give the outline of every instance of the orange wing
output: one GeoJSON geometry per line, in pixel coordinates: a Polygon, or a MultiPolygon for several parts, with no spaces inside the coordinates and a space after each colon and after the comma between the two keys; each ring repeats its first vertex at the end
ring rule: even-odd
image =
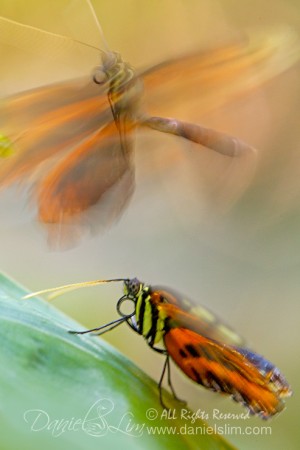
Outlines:
{"type": "Polygon", "coordinates": [[[104,88],[89,80],[75,80],[36,89],[3,101],[3,107],[0,111],[0,130],[10,141],[10,156],[1,161],[0,172],[1,186],[5,187],[17,181],[34,182],[33,196],[38,201],[38,216],[43,223],[52,224],[48,231],[51,244],[60,247],[69,247],[75,244],[82,233],[95,224],[99,227],[111,225],[122,213],[133,191],[134,182],[133,149],[131,137],[132,123],[124,124],[127,132],[121,138],[114,121],[104,88]],[[90,210],[99,201],[99,207],[90,210]]]}
{"type": "Polygon", "coordinates": [[[6,99],[1,102],[0,115],[0,129],[2,134],[8,137],[11,142],[12,156],[1,162],[0,171],[1,186],[6,186],[32,173],[41,164],[51,158],[59,156],[71,149],[92,133],[93,133],[106,123],[114,120],[112,116],[104,89],[90,80],[81,79],[35,89],[6,99]]]}
{"type": "Polygon", "coordinates": [[[233,97],[237,97],[257,88],[272,79],[286,70],[299,60],[299,40],[297,34],[287,27],[287,28],[256,31],[243,39],[240,39],[219,48],[212,48],[167,61],[150,68],[142,73],[145,87],[145,94],[150,93],[147,103],[150,109],[154,107],[156,115],[166,114],[166,106],[180,103],[197,101],[197,111],[202,113],[221,106],[233,97]]]}
{"type": "Polygon", "coordinates": [[[190,330],[182,328],[172,328],[164,335],[164,343],[169,354],[175,362],[187,376],[196,382],[213,391],[231,395],[233,399],[247,407],[251,414],[256,414],[266,419],[280,412],[284,407],[284,398],[291,395],[291,391],[287,382],[276,367],[262,357],[248,350],[231,347],[206,338],[190,330]]]}
{"type": "Polygon", "coordinates": [[[74,245],[84,229],[92,228],[94,221],[98,227],[111,225],[122,213],[133,192],[134,186],[134,166],[132,160],[132,151],[130,139],[126,135],[126,153],[122,147],[116,125],[112,122],[86,139],[69,154],[55,165],[37,184],[36,188],[39,218],[43,223],[51,224],[50,233],[51,244],[57,247],[74,245]],[[68,226],[65,231],[61,225],[68,226]]]}

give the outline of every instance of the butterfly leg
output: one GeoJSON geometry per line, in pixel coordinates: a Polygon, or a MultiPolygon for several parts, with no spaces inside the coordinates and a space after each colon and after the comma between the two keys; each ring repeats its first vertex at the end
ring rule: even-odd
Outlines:
{"type": "Polygon", "coordinates": [[[169,355],[165,350],[153,347],[150,347],[157,352],[166,356],[165,362],[163,367],[162,372],[160,379],[158,383],[159,394],[160,402],[163,408],[168,409],[169,409],[164,403],[163,399],[162,390],[162,384],[166,373],[167,371],[167,381],[173,396],[175,400],[176,400],[182,403],[186,404],[186,401],[179,398],[178,397],[175,392],[174,388],[171,381],[171,377],[170,360],[169,355]]]}
{"type": "Polygon", "coordinates": [[[127,316],[125,316],[121,318],[111,322],[99,327],[92,329],[85,330],[83,331],[69,330],[67,331],[71,334],[78,334],[76,335],[88,334],[90,333],[94,335],[98,336],[107,332],[115,328],[127,320],[127,316]]]}
{"type": "Polygon", "coordinates": [[[184,404],[186,404],[188,403],[184,400],[178,397],[175,391],[171,381],[171,374],[170,359],[168,354],[166,360],[165,364],[167,365],[167,373],[168,379],[167,377],[168,385],[170,388],[174,398],[177,401],[184,404]]]}

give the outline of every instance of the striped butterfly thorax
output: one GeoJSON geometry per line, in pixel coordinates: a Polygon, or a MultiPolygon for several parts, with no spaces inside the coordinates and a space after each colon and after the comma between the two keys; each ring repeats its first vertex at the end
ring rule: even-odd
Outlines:
{"type": "Polygon", "coordinates": [[[124,288],[124,295],[118,300],[116,308],[120,318],[99,327],[82,331],[69,331],[77,335],[89,333],[100,335],[115,328],[126,321],[132,330],[143,336],[150,348],[166,357],[159,383],[160,403],[165,406],[162,395],[162,384],[166,373],[169,386],[175,398],[177,398],[170,377],[170,358],[193,381],[212,391],[229,395],[233,400],[244,405],[251,414],[257,415],[264,419],[270,418],[284,409],[284,399],[292,394],[290,386],[277,367],[263,357],[245,347],[244,340],[206,308],[198,305],[169,289],[147,285],[135,278],[131,279],[120,279],[102,280],[74,284],[42,291],[26,296],[28,298],[38,294],[52,292],[52,297],[78,288],[113,282],[123,282],[124,288]],[[124,311],[123,304],[127,302],[132,303],[133,308],[129,313],[124,311]]]}
{"type": "MultiPolygon", "coordinates": [[[[265,37],[243,42],[237,42],[174,59],[145,70],[135,72],[130,65],[124,62],[120,55],[109,50],[98,50],[103,61],[92,76],[40,87],[3,100],[0,109],[0,187],[6,187],[17,182],[23,182],[32,187],[31,191],[38,206],[38,217],[41,222],[50,225],[50,234],[63,242],[70,238],[74,227],[74,240],[81,232],[80,226],[91,225],[90,221],[99,221],[105,226],[114,222],[126,208],[134,189],[133,137],[137,127],[152,129],[194,142],[200,151],[205,147],[231,158],[250,154],[254,159],[256,152],[252,147],[238,139],[200,125],[150,114],[143,109],[141,99],[144,85],[150,108],[154,99],[161,97],[159,103],[153,104],[154,113],[160,112],[160,106],[168,101],[165,96],[172,98],[169,91],[175,87],[178,92],[184,84],[185,100],[194,99],[199,95],[199,107],[206,109],[210,105],[220,104],[234,94],[239,95],[264,83],[288,68],[298,59],[297,42],[293,35],[285,32],[269,34],[265,37]],[[213,101],[208,92],[214,92],[213,101]],[[71,227],[64,233],[64,226],[71,227]]],[[[24,44],[33,39],[37,42],[46,40],[56,48],[59,44],[70,43],[72,39],[44,31],[0,17],[0,40],[14,43],[20,33],[24,44]]],[[[90,46],[81,43],[83,49],[90,46]]],[[[146,172],[151,176],[151,168],[146,172]]]]}

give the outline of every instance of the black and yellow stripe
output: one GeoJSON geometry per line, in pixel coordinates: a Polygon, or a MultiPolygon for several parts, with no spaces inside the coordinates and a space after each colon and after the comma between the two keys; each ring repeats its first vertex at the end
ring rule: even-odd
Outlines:
{"type": "MultiPolygon", "coordinates": [[[[150,286],[147,286],[141,283],[138,295],[133,295],[135,302],[135,319],[137,327],[136,331],[145,338],[151,347],[160,342],[161,341],[166,330],[166,322],[167,318],[165,313],[153,299],[153,293],[150,286]]],[[[161,302],[165,301],[162,297],[161,302]]]]}

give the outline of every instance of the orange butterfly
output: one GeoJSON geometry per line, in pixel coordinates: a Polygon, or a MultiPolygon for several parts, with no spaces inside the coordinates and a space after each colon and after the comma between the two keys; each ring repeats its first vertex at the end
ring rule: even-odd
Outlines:
{"type": "Polygon", "coordinates": [[[251,414],[257,415],[264,419],[270,418],[284,409],[284,399],[292,394],[291,388],[285,378],[273,364],[260,355],[253,352],[244,347],[243,340],[227,326],[216,319],[214,315],[203,307],[195,305],[189,300],[165,288],[148,286],[137,279],[121,279],[100,280],[63,286],[29,294],[24,298],[28,298],[42,293],[53,292],[52,298],[74,289],[113,282],[124,282],[124,295],[118,300],[116,308],[120,318],[97,328],[83,331],[69,331],[73,334],[82,334],[89,333],[100,335],[115,328],[125,322],[136,332],[144,337],[150,348],[166,356],[161,377],[158,385],[161,404],[165,407],[162,396],[162,384],[167,372],[167,380],[174,397],[177,398],[171,382],[170,371],[170,357],[185,374],[194,381],[213,391],[229,395],[234,400],[246,406],[251,414]],[[133,302],[133,311],[130,313],[122,311],[123,302],[133,302]]]}
{"type": "MultiPolygon", "coordinates": [[[[222,80],[228,92],[242,92],[266,81],[294,63],[295,57],[291,41],[287,36],[275,35],[252,43],[237,43],[207,52],[202,52],[163,63],[138,74],[115,52],[97,50],[102,55],[102,63],[96,70],[93,78],[79,79],[38,88],[4,100],[0,109],[0,155],[2,159],[0,167],[0,186],[5,187],[20,181],[31,182],[38,207],[38,218],[42,223],[51,224],[55,237],[58,233],[62,243],[71,236],[76,240],[81,231],[76,225],[84,224],[90,218],[82,214],[91,210],[103,224],[110,224],[119,217],[124,210],[134,190],[134,158],[133,138],[136,127],[145,127],[172,134],[191,141],[227,156],[235,156],[254,152],[253,148],[237,139],[207,128],[175,119],[153,117],[141,109],[141,94],[144,86],[153,95],[158,91],[167,90],[177,83],[185,83],[189,88],[186,93],[195,96],[195,85],[203,85],[212,90],[222,80]],[[62,225],[67,226],[65,234],[62,225]]],[[[57,44],[73,40],[0,17],[0,35],[2,40],[13,40],[14,32],[21,29],[24,40],[33,33],[35,42],[47,38],[57,44]]]]}

